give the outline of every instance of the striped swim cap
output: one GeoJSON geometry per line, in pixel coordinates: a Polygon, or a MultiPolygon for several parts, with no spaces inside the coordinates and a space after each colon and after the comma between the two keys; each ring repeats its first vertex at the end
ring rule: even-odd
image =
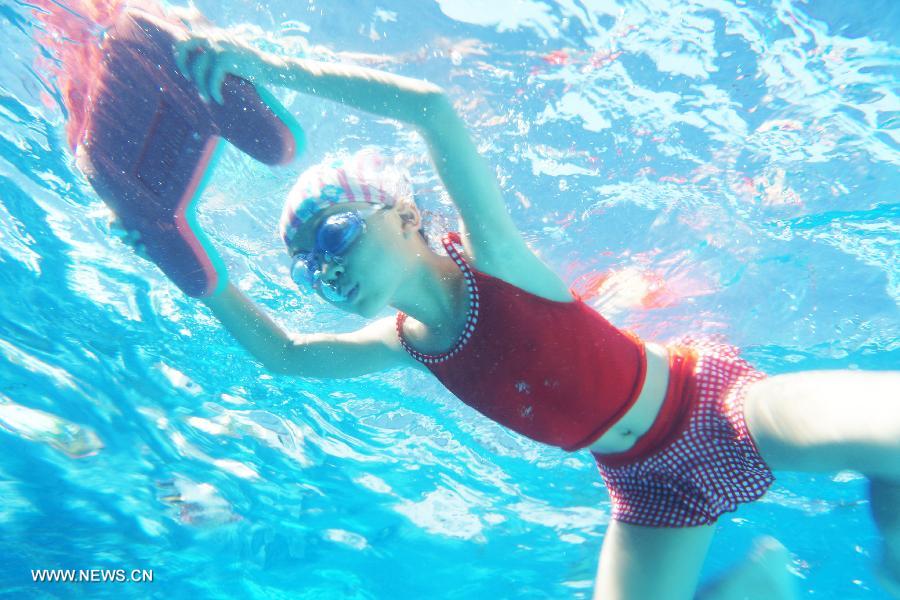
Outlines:
{"type": "Polygon", "coordinates": [[[283,209],[279,225],[279,233],[288,250],[293,252],[292,242],[303,225],[309,222],[323,209],[342,202],[365,202],[390,207],[403,202],[413,202],[413,193],[409,175],[405,169],[384,158],[375,150],[363,150],[351,155],[343,154],[328,158],[303,172],[289,193],[283,209]]]}

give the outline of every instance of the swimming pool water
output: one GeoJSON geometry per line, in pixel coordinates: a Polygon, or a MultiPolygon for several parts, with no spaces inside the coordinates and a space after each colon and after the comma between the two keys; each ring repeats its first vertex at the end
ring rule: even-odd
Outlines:
{"type": "MultiPolygon", "coordinates": [[[[64,141],[57,89],[34,69],[33,19],[26,1],[0,4],[2,45],[10,59],[0,65],[0,577],[2,591],[23,597],[530,598],[588,598],[609,513],[608,498],[589,454],[544,448],[483,419],[423,374],[397,370],[340,382],[269,376],[223,329],[201,303],[189,299],[105,231],[105,208],[76,171],[64,141]],[[153,568],[153,584],[33,584],[31,568],[153,568]]],[[[510,211],[533,248],[613,322],[659,342],[688,333],[720,335],[744,349],[746,358],[769,373],[821,368],[888,369],[900,365],[900,233],[897,68],[900,5],[894,2],[521,0],[237,2],[196,2],[219,25],[236,27],[266,49],[356,62],[434,81],[447,89],[500,179],[510,211]]],[[[282,198],[297,173],[330,150],[376,144],[398,154],[412,169],[434,233],[456,224],[420,140],[410,129],[312,98],[280,92],[309,135],[309,152],[290,167],[270,171],[229,150],[205,194],[201,218],[239,285],[285,327],[298,331],[353,330],[364,323],[295,293],[275,230],[282,198]]],[[[704,570],[705,578],[733,563],[757,534],[774,534],[794,553],[798,590],[817,598],[884,598],[869,570],[868,557],[877,551],[861,477],[845,472],[813,475],[783,472],[765,499],[724,516],[704,570]]]]}

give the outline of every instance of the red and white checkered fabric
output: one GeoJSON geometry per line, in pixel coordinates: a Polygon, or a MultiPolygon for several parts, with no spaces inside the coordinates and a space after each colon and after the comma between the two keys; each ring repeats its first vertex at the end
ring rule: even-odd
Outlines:
{"type": "Polygon", "coordinates": [[[736,510],[739,503],[753,501],[762,496],[774,480],[774,476],[761,457],[747,429],[742,410],[747,384],[767,377],[738,356],[738,349],[727,344],[683,338],[678,344],[693,347],[699,354],[694,374],[696,386],[687,426],[671,443],[625,465],[612,467],[602,464],[602,456],[594,455],[613,502],[612,518],[621,522],[656,527],[685,527],[713,523],[721,514],[736,510]]]}

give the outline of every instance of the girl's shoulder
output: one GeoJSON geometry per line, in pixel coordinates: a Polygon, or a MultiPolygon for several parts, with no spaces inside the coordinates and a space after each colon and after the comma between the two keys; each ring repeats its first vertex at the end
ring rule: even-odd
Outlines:
{"type": "Polygon", "coordinates": [[[477,253],[473,251],[471,241],[464,230],[458,237],[463,248],[463,257],[474,270],[500,280],[534,295],[556,302],[571,302],[575,300],[569,288],[562,280],[557,273],[549,267],[524,244],[509,244],[502,253],[495,256],[483,252],[477,253]]]}

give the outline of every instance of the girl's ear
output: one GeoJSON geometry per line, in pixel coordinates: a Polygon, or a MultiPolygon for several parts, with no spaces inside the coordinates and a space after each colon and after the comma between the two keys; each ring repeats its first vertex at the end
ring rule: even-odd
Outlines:
{"type": "Polygon", "coordinates": [[[403,203],[396,206],[397,213],[400,217],[404,235],[412,234],[416,234],[421,226],[421,215],[416,205],[412,203],[403,203]]]}

